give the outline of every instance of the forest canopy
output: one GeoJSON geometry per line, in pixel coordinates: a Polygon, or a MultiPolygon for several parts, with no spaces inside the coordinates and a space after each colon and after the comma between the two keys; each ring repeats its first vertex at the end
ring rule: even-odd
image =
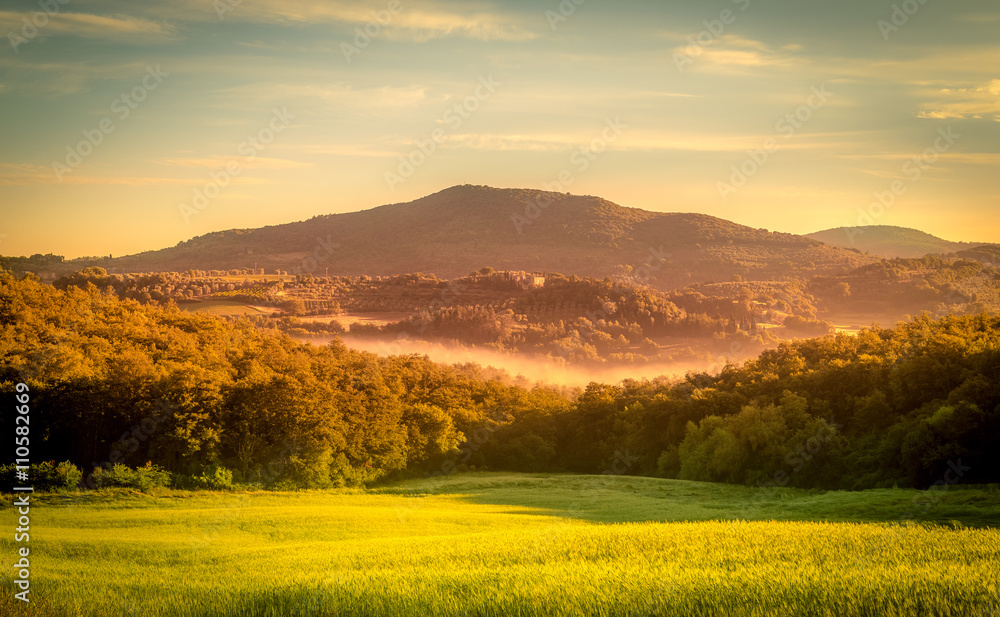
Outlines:
{"type": "MultiPolygon", "coordinates": [[[[544,386],[528,388],[492,376],[476,366],[446,367],[419,356],[381,357],[348,349],[339,340],[322,347],[297,343],[281,332],[248,319],[229,321],[164,305],[121,298],[97,287],[56,289],[30,277],[19,279],[0,271],[0,385],[9,396],[20,381],[31,387],[32,459],[68,459],[90,475],[95,467],[158,465],[177,475],[224,469],[242,482],[313,487],[366,484],[401,475],[444,473],[467,468],[651,475],[746,484],[856,489],[872,487],[998,482],[1000,471],[995,446],[1000,428],[1000,317],[986,315],[917,319],[891,329],[872,326],[855,336],[841,334],[783,344],[740,366],[728,366],[717,375],[691,373],[681,380],[627,381],[616,385],[592,384],[577,393],[544,386]]],[[[12,415],[4,414],[4,430],[10,430],[12,415]]]]}

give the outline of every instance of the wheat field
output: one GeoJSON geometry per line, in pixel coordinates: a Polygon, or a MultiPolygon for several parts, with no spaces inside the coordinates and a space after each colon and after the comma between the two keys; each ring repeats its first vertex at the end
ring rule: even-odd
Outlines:
{"type": "MultiPolygon", "coordinates": [[[[14,601],[10,574],[5,573],[1,606],[4,615],[299,616],[342,615],[685,615],[873,615],[1000,616],[1000,531],[989,524],[997,510],[997,489],[956,490],[935,505],[940,514],[977,521],[976,528],[953,522],[899,523],[921,494],[911,490],[850,493],[775,491],[655,479],[547,475],[469,474],[408,482],[372,490],[224,493],[164,491],[154,496],[120,493],[47,496],[32,510],[32,604],[14,601]]],[[[16,521],[9,505],[0,514],[6,526],[16,521]]],[[[6,555],[14,554],[10,536],[0,540],[6,555]]]]}

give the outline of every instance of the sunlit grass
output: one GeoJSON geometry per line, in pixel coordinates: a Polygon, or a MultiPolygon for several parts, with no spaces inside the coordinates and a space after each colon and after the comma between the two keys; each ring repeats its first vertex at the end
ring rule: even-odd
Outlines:
{"type": "MultiPolygon", "coordinates": [[[[36,614],[105,615],[971,615],[991,616],[1000,609],[1000,531],[993,528],[893,524],[900,509],[912,508],[915,490],[854,493],[764,492],[747,488],[640,478],[474,474],[407,482],[379,489],[286,493],[189,493],[168,491],[156,497],[123,494],[85,499],[48,497],[32,511],[32,592],[36,614]],[[839,520],[883,520],[888,522],[782,522],[766,520],[796,509],[814,520],[839,520]]],[[[995,489],[956,491],[939,502],[936,508],[954,513],[963,509],[984,521],[998,508],[995,489]]],[[[0,613],[24,612],[12,602],[10,576],[5,574],[0,613]]],[[[0,519],[12,529],[14,516],[8,505],[0,519]]],[[[10,536],[0,541],[4,555],[14,554],[10,536]]]]}

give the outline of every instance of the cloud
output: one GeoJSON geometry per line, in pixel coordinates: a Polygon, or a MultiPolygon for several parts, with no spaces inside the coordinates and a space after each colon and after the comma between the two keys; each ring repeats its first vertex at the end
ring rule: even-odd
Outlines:
{"type": "MultiPolygon", "coordinates": [[[[20,58],[11,57],[7,58],[0,57],[0,69],[6,69],[11,78],[8,84],[9,89],[35,95],[42,94],[48,96],[73,94],[91,89],[94,82],[101,81],[113,81],[126,84],[131,83],[130,87],[140,84],[151,65],[141,59],[129,58],[123,62],[96,63],[84,61],[48,62],[28,62],[20,58]]],[[[108,97],[108,105],[117,93],[108,97]]],[[[172,65],[169,72],[174,70],[172,65]]]]}
{"type": "Polygon", "coordinates": [[[273,146],[276,149],[296,151],[308,154],[346,156],[353,158],[362,157],[370,157],[381,158],[398,156],[400,152],[384,148],[380,149],[369,143],[359,143],[355,144],[343,143],[332,143],[328,144],[303,144],[287,146],[273,146]]]}
{"type": "Polygon", "coordinates": [[[938,100],[922,104],[917,116],[921,118],[942,119],[985,119],[1000,121],[1000,79],[995,79],[977,87],[963,88],[948,88],[940,90],[938,100]]]}
{"type": "Polygon", "coordinates": [[[925,87],[932,86],[948,88],[957,83],[979,83],[996,75],[994,67],[1000,62],[1000,46],[994,45],[956,46],[906,46],[900,45],[891,47],[892,53],[877,57],[833,57],[813,58],[814,70],[822,67],[824,72],[855,80],[902,84],[925,87]]]}
{"type": "MultiPolygon", "coordinates": [[[[43,165],[2,163],[0,167],[0,186],[77,185],[106,186],[162,186],[166,185],[203,186],[208,181],[207,177],[184,178],[129,176],[102,176],[88,175],[77,170],[63,176],[61,182],[51,168],[43,165]]],[[[269,180],[244,176],[237,176],[232,179],[233,184],[267,184],[269,180]]]]}
{"type": "Polygon", "coordinates": [[[778,67],[789,67],[801,65],[804,61],[796,54],[804,49],[798,44],[785,45],[779,48],[772,48],[764,42],[745,38],[741,36],[726,34],[703,45],[683,45],[673,48],[672,54],[691,60],[690,66],[716,72],[741,72],[747,68],[778,67]]]}
{"type": "Polygon", "coordinates": [[[969,22],[978,24],[983,23],[990,23],[1000,21],[1000,13],[965,13],[967,14],[962,14],[955,17],[955,21],[960,22],[969,22]]]}
{"type": "Polygon", "coordinates": [[[447,8],[427,3],[416,8],[407,3],[402,3],[400,9],[394,14],[388,13],[386,3],[329,2],[274,0],[264,0],[256,5],[260,11],[258,15],[269,21],[274,18],[311,23],[320,22],[344,23],[363,26],[370,23],[376,23],[376,16],[380,16],[386,23],[381,34],[390,40],[425,42],[429,40],[454,36],[478,40],[521,41],[537,38],[537,34],[526,28],[516,19],[484,8],[479,10],[472,7],[463,12],[456,12],[452,5],[447,8]]]}
{"type": "Polygon", "coordinates": [[[55,180],[52,170],[48,167],[30,164],[0,163],[0,186],[8,186],[51,183],[55,180]]]}
{"type": "MultiPolygon", "coordinates": [[[[176,38],[177,32],[173,25],[127,15],[99,15],[84,13],[52,13],[47,15],[47,22],[37,28],[38,36],[66,35],[122,42],[138,42],[143,43],[167,41],[176,38]]],[[[18,33],[39,14],[46,15],[40,12],[21,12],[0,11],[0,31],[18,33]]],[[[32,27],[38,24],[40,20],[35,18],[32,27]]]]}
{"type": "MultiPolygon", "coordinates": [[[[984,152],[963,152],[950,151],[938,153],[938,157],[942,160],[970,165],[982,165],[993,166],[1000,165],[1000,153],[984,152]]],[[[851,159],[863,159],[893,161],[902,161],[911,160],[916,156],[920,156],[920,152],[888,152],[886,153],[860,154],[852,154],[838,155],[838,158],[851,159]]],[[[878,175],[878,171],[871,174],[878,175]]]]}
{"type": "Polygon", "coordinates": [[[230,21],[272,24],[279,23],[294,25],[337,24],[349,26],[350,37],[342,42],[352,42],[355,27],[376,23],[379,35],[388,39],[420,42],[447,37],[460,37],[485,41],[521,41],[537,38],[538,34],[524,24],[522,19],[497,11],[491,4],[471,2],[462,3],[460,10],[452,3],[402,0],[395,11],[390,11],[390,3],[385,0],[354,1],[350,0],[217,0],[175,0],[171,2],[139,7],[136,3],[106,2],[172,21],[192,21],[211,22],[230,21]]]}
{"type": "Polygon", "coordinates": [[[148,162],[167,166],[191,168],[217,169],[225,167],[231,162],[238,164],[243,168],[266,169],[283,169],[309,167],[313,164],[285,159],[258,157],[213,155],[205,157],[169,157],[152,160],[148,162]]]}
{"type": "Polygon", "coordinates": [[[542,134],[534,135],[478,133],[474,134],[454,134],[444,137],[447,147],[476,150],[503,151],[558,151],[567,149],[580,144],[580,140],[574,140],[572,136],[564,135],[548,135],[542,134]]]}
{"type": "Polygon", "coordinates": [[[367,110],[382,108],[408,108],[427,100],[427,87],[422,85],[396,86],[383,86],[371,88],[359,88],[343,83],[326,84],[316,83],[278,83],[269,82],[248,84],[214,91],[224,95],[233,95],[240,100],[250,99],[259,101],[316,99],[337,104],[338,108],[347,108],[367,110]]]}
{"type": "MultiPolygon", "coordinates": [[[[159,186],[164,185],[203,186],[210,180],[206,178],[181,178],[145,177],[68,175],[63,177],[63,184],[79,185],[126,186],[159,186]]],[[[262,179],[243,176],[231,178],[232,184],[265,184],[270,181],[262,179]]]]}
{"type": "MultiPolygon", "coordinates": [[[[847,138],[858,133],[797,133],[794,140],[787,141],[775,135],[743,135],[663,132],[630,130],[607,146],[609,150],[649,152],[658,151],[707,152],[743,152],[760,148],[767,138],[776,138],[781,149],[794,150],[827,150],[850,149],[858,145],[847,138]]],[[[597,133],[576,132],[567,133],[513,134],[474,133],[447,135],[444,142],[445,147],[495,151],[565,151],[588,147],[594,139],[600,137],[599,129],[597,133]]]]}
{"type": "Polygon", "coordinates": [[[419,42],[451,36],[456,36],[483,41],[500,41],[519,42],[537,38],[537,34],[496,14],[482,13],[465,16],[452,13],[416,13],[403,15],[396,26],[388,28],[385,37],[390,40],[407,40],[419,42]]]}

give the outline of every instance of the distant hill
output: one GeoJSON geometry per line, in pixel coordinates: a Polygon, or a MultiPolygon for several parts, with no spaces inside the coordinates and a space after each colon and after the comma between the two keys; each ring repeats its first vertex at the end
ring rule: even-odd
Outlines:
{"type": "Polygon", "coordinates": [[[813,233],[806,236],[833,246],[856,249],[882,257],[891,258],[901,257],[906,258],[922,257],[928,254],[950,254],[977,246],[971,243],[948,241],[915,229],[893,226],[864,226],[855,228],[842,227],[813,233]]]}
{"type": "Polygon", "coordinates": [[[205,234],[169,248],[101,262],[112,271],[129,272],[253,267],[345,275],[385,275],[420,271],[446,277],[461,276],[485,266],[508,270],[546,271],[599,277],[626,274],[665,289],[696,282],[729,281],[736,275],[749,280],[832,273],[874,262],[875,258],[800,236],[755,229],[706,215],[652,212],[620,206],[600,198],[524,189],[502,189],[467,185],[453,187],[412,202],[387,205],[353,213],[318,216],[306,221],[254,229],[234,230],[205,234]]]}

